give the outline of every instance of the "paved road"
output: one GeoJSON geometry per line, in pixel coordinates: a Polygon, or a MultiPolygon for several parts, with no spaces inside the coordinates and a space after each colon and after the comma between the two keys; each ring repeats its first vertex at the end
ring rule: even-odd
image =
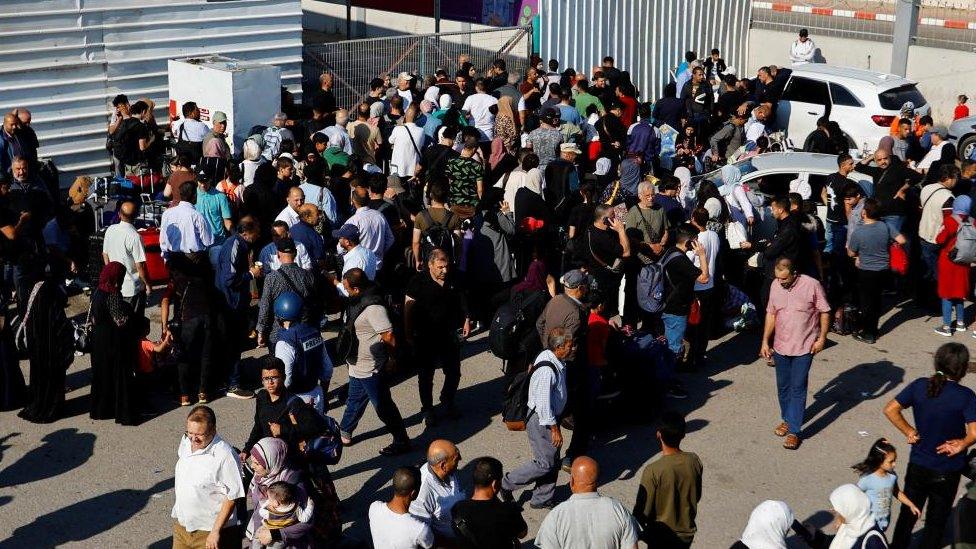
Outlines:
{"type": "MultiPolygon", "coordinates": [[[[893,308],[885,317],[883,330],[888,333],[873,347],[837,336],[817,361],[810,377],[809,438],[798,452],[786,452],[771,432],[777,420],[773,370],[755,359],[758,346],[755,334],[738,335],[715,342],[709,354],[714,366],[700,373],[683,375],[691,394],[689,399],[667,403],[688,414],[691,431],[684,447],[701,455],[706,470],[695,547],[726,548],[740,535],[752,507],[767,498],[788,500],[798,517],[824,524],[830,490],[856,478],[848,467],[861,459],[875,438],[887,435],[901,451],[898,470],[903,472],[907,462],[907,445],[881,415],[882,406],[908,380],[930,373],[932,352],[945,340],[931,332],[937,321],[912,308],[893,308]]],[[[87,418],[90,372],[87,357],[82,357],[69,369],[68,384],[79,388],[67,394],[69,417],[50,425],[30,425],[10,413],[0,414],[0,548],[78,547],[169,547],[176,445],[184,427],[185,412],[166,399],[153,398],[151,404],[163,412],[137,428],[87,418]]],[[[394,466],[422,460],[420,449],[437,436],[457,441],[466,465],[478,455],[495,455],[510,469],[529,457],[525,434],[505,431],[498,418],[500,362],[484,352],[483,336],[467,345],[459,403],[466,415],[457,422],[425,431],[420,419],[415,377],[393,390],[419,451],[398,459],[381,458],[376,453],[389,439],[376,431],[379,425],[373,411],[367,412],[357,437],[361,442],[348,449],[334,472],[350,536],[361,539],[369,535],[365,515],[369,501],[389,496],[389,479],[394,466]]],[[[621,418],[607,425],[592,453],[601,462],[601,491],[632,506],[642,466],[659,451],[652,429],[621,418]]],[[[238,444],[246,438],[253,415],[253,403],[223,398],[213,403],[221,435],[238,444]]],[[[524,508],[532,536],[545,513],[524,508]]],[[[568,498],[568,475],[560,475],[557,498],[568,498]]],[[[345,382],[345,369],[338,369],[332,386],[345,382]]],[[[470,485],[470,469],[462,468],[461,478],[470,485]]]]}

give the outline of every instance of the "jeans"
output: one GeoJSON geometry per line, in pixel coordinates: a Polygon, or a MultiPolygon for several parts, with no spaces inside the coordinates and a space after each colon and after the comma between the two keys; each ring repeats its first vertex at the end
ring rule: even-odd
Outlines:
{"type": "Polygon", "coordinates": [[[440,403],[452,405],[460,380],[460,347],[454,342],[455,336],[451,334],[439,340],[434,338],[426,338],[419,340],[417,361],[418,369],[418,383],[420,399],[423,409],[427,410],[433,407],[433,379],[435,370],[439,367],[443,369],[444,375],[444,382],[440,395],[440,403]]]}
{"type": "MultiPolygon", "coordinates": [[[[960,479],[960,472],[943,473],[909,462],[904,480],[903,493],[920,509],[925,508],[925,527],[921,533],[921,542],[915,546],[919,549],[941,549],[944,530],[952,511],[953,501],[960,479]]],[[[907,549],[911,541],[913,528],[917,520],[916,516],[902,504],[890,546],[894,549],[907,549]]]]}
{"type": "Polygon", "coordinates": [[[349,378],[349,391],[345,410],[340,423],[340,431],[344,437],[351,438],[352,434],[365,411],[367,402],[371,403],[379,418],[390,431],[396,443],[405,443],[409,441],[400,412],[391,397],[389,387],[382,374],[375,374],[367,378],[349,378]]]}
{"type": "Polygon", "coordinates": [[[858,270],[858,288],[859,302],[861,309],[862,319],[860,328],[863,333],[876,339],[878,335],[878,325],[881,309],[882,290],[886,287],[889,273],[887,269],[879,271],[858,270]]]}
{"type": "Polygon", "coordinates": [[[953,310],[955,310],[957,322],[961,322],[965,324],[964,304],[964,300],[960,299],[941,299],[943,324],[952,327],[952,316],[953,310]]]}
{"type": "Polygon", "coordinates": [[[920,244],[921,258],[926,267],[925,276],[925,280],[932,281],[936,281],[938,254],[939,256],[939,247],[937,244],[928,242],[923,239],[919,239],[920,244]]]}
{"type": "Polygon", "coordinates": [[[813,355],[808,353],[800,356],[788,356],[775,353],[773,355],[775,365],[778,396],[782,420],[786,422],[790,433],[797,435],[801,434],[804,418],[808,386],[808,376],[812,363],[813,355]]]}
{"type": "Polygon", "coordinates": [[[682,342],[687,326],[687,315],[676,315],[665,313],[661,315],[669,348],[675,356],[680,358],[682,349],[682,342]]]}
{"type": "Polygon", "coordinates": [[[838,255],[847,256],[846,252],[847,234],[847,223],[842,223],[828,222],[826,225],[828,234],[827,241],[830,249],[824,251],[838,255]]]}

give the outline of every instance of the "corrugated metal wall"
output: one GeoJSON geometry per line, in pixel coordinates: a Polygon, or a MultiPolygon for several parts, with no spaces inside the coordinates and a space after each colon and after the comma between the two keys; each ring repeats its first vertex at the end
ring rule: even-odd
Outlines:
{"type": "Polygon", "coordinates": [[[18,107],[27,107],[33,112],[33,124],[41,143],[41,157],[53,158],[63,173],[62,182],[78,174],[108,173],[110,163],[104,144],[111,98],[122,92],[133,100],[147,96],[156,103],[156,118],[162,124],[168,120],[167,59],[217,53],[230,57],[279,65],[282,69],[282,81],[294,94],[301,94],[302,33],[300,0],[235,0],[212,2],[201,0],[0,0],[0,113],[18,107]]]}
{"type": "Polygon", "coordinates": [[[631,73],[632,79],[641,91],[642,100],[652,100],[659,97],[670,77],[669,73],[683,58],[684,51],[693,50],[704,58],[713,47],[719,48],[724,59],[741,74],[747,62],[748,35],[751,0],[540,0],[541,33],[540,55],[546,60],[554,58],[560,62],[561,70],[570,67],[588,73],[607,55],[613,56],[618,67],[631,73]]]}

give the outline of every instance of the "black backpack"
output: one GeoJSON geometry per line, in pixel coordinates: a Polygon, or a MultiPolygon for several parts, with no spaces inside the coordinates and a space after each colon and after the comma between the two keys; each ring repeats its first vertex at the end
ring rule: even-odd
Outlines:
{"type": "Polygon", "coordinates": [[[533,365],[530,369],[516,374],[506,392],[502,407],[502,420],[509,431],[524,431],[526,427],[526,422],[529,415],[528,402],[530,380],[535,371],[543,367],[551,368],[554,375],[559,375],[555,365],[547,360],[533,365]]]}
{"type": "Polygon", "coordinates": [[[447,210],[447,216],[443,223],[439,223],[434,221],[429,211],[425,209],[420,214],[426,220],[428,227],[420,236],[420,242],[421,264],[426,265],[431,252],[435,249],[440,249],[446,253],[451,261],[455,259],[454,246],[455,248],[454,236],[449,227],[454,215],[451,211],[447,210]]]}
{"type": "Polygon", "coordinates": [[[347,315],[346,321],[338,333],[336,338],[335,349],[336,359],[339,364],[355,364],[357,359],[359,344],[358,338],[355,327],[355,322],[363,311],[368,307],[376,304],[385,305],[383,297],[378,294],[369,294],[361,298],[359,302],[349,308],[347,315]]]}
{"type": "Polygon", "coordinates": [[[524,300],[513,297],[509,302],[503,304],[496,310],[489,329],[488,342],[490,352],[502,360],[511,360],[517,356],[522,349],[526,333],[534,329],[534,319],[525,313],[542,297],[537,291],[527,295],[524,300]]]}
{"type": "Polygon", "coordinates": [[[128,165],[138,165],[141,160],[138,142],[134,139],[136,134],[132,131],[140,122],[133,118],[129,118],[122,121],[111,136],[112,156],[128,165]]]}
{"type": "Polygon", "coordinates": [[[177,137],[177,141],[174,148],[178,155],[188,155],[192,161],[194,166],[198,164],[203,155],[203,143],[190,141],[183,138],[186,134],[185,129],[185,121],[180,126],[177,137]]]}

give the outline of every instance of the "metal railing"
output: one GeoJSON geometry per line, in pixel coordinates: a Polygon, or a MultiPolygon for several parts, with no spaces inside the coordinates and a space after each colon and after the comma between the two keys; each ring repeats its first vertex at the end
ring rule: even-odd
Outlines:
{"type": "Polygon", "coordinates": [[[433,74],[439,68],[445,69],[452,80],[457,69],[459,56],[467,55],[479,74],[483,74],[496,58],[505,59],[509,74],[525,73],[532,50],[532,28],[528,26],[462,32],[399,36],[304,45],[303,79],[307,97],[312,97],[318,88],[319,75],[328,70],[334,75],[334,91],[339,107],[350,108],[367,95],[372,78],[390,76],[394,81],[400,72],[411,72],[423,77],[433,74]]]}

